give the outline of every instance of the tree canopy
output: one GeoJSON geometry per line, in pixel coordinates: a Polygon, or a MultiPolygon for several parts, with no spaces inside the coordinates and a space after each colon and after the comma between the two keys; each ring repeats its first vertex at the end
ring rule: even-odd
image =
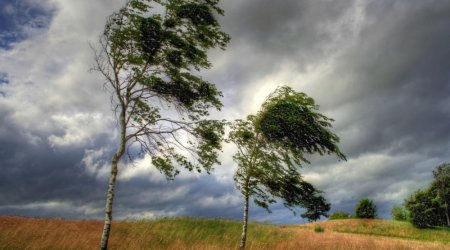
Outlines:
{"type": "Polygon", "coordinates": [[[136,145],[140,147],[135,151],[152,156],[152,164],[169,178],[173,178],[178,172],[173,166],[180,165],[190,169],[200,170],[200,166],[208,171],[217,160],[217,152],[220,147],[220,138],[223,134],[222,124],[217,121],[203,120],[209,113],[210,108],[220,109],[221,105],[220,99],[221,93],[213,84],[204,80],[194,73],[200,69],[211,67],[206,51],[215,47],[224,48],[229,40],[229,36],[220,30],[220,26],[214,14],[224,14],[218,6],[218,0],[193,1],[183,0],[162,1],[138,0],[130,0],[121,10],[110,16],[100,41],[101,47],[96,54],[96,68],[106,79],[106,87],[111,91],[114,108],[118,115],[120,124],[126,135],[123,139],[127,142],[129,149],[136,145]],[[164,13],[149,14],[158,4],[164,9],[164,13]],[[179,140],[180,136],[187,137],[187,140],[179,140]],[[190,159],[198,159],[197,164],[193,163],[190,159]],[[187,156],[180,151],[188,151],[187,156]]]}
{"type": "Polygon", "coordinates": [[[392,207],[391,212],[391,216],[394,220],[403,221],[407,221],[409,217],[408,212],[404,206],[400,206],[396,205],[392,207]]]}
{"type": "Polygon", "coordinates": [[[372,200],[366,198],[362,198],[358,203],[355,208],[355,215],[357,218],[361,218],[372,219],[377,217],[377,208],[375,204],[372,200]]]}
{"type": "Polygon", "coordinates": [[[432,189],[436,190],[436,198],[440,204],[440,206],[444,211],[446,223],[447,226],[450,227],[450,163],[444,163],[437,166],[433,172],[434,180],[432,184],[432,189]]]}
{"type": "Polygon", "coordinates": [[[306,153],[313,154],[313,153],[326,154],[336,154],[341,159],[346,160],[345,156],[340,151],[338,147],[339,137],[330,131],[331,124],[334,120],[318,112],[319,107],[312,98],[301,92],[296,92],[291,88],[287,86],[277,88],[265,101],[259,114],[255,124],[257,128],[271,144],[278,148],[283,148],[292,155],[290,157],[298,163],[301,160],[308,162],[307,160],[301,157],[306,153]]]}
{"type": "Polygon", "coordinates": [[[405,200],[405,208],[408,210],[411,222],[417,227],[422,228],[437,226],[442,226],[446,225],[450,227],[449,209],[450,199],[450,163],[444,163],[437,166],[433,172],[434,179],[427,188],[417,191],[405,200]]]}

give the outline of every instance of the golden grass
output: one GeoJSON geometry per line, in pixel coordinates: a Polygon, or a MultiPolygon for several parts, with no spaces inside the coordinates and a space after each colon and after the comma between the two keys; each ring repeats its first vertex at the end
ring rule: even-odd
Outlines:
{"type": "MultiPolygon", "coordinates": [[[[296,226],[279,226],[251,223],[249,227],[249,235],[247,249],[342,249],[350,250],[357,249],[437,249],[441,250],[450,249],[450,244],[443,242],[433,242],[378,236],[365,235],[361,233],[370,233],[368,228],[378,228],[389,225],[390,221],[341,220],[343,221],[328,221],[296,226]],[[356,228],[362,231],[357,234],[337,232],[356,228]],[[324,232],[316,233],[313,229],[318,225],[325,228],[324,232]]],[[[110,241],[110,249],[198,249],[202,250],[229,249],[237,249],[241,227],[240,222],[216,219],[173,218],[150,221],[122,221],[113,223],[110,241]]],[[[81,221],[57,219],[45,219],[14,217],[0,217],[0,249],[98,249],[102,227],[102,221],[81,221]]],[[[426,231],[412,229],[401,224],[397,229],[397,234],[406,235],[415,234],[426,231]]],[[[450,233],[443,231],[442,236],[438,230],[438,237],[448,237],[450,233]]],[[[393,228],[391,233],[395,233],[393,228]]]]}
{"type": "MultiPolygon", "coordinates": [[[[240,222],[234,221],[215,219],[173,218],[175,219],[163,219],[151,221],[125,221],[113,222],[109,244],[110,249],[212,249],[236,249],[239,243],[241,226],[240,222]]],[[[46,219],[15,217],[0,217],[0,249],[94,249],[98,248],[103,224],[99,221],[82,221],[55,219],[46,219]]],[[[272,249],[280,240],[290,236],[291,232],[281,230],[275,226],[263,224],[249,223],[248,249],[272,249]]]]}
{"type": "Polygon", "coordinates": [[[414,240],[408,240],[386,237],[357,234],[333,232],[333,228],[336,225],[328,226],[327,222],[321,222],[321,226],[325,228],[325,231],[320,233],[314,232],[314,226],[310,224],[306,226],[291,226],[286,228],[285,230],[296,231],[296,236],[277,245],[276,249],[303,249],[338,250],[376,250],[380,249],[395,250],[450,250],[450,245],[436,242],[426,242],[414,240]]]}
{"type": "Polygon", "coordinates": [[[382,236],[423,241],[443,243],[450,244],[450,230],[426,229],[417,229],[408,222],[377,219],[346,219],[344,220],[337,220],[327,221],[302,225],[302,227],[313,227],[317,225],[324,227],[335,232],[345,233],[362,234],[376,236],[382,236]]]}

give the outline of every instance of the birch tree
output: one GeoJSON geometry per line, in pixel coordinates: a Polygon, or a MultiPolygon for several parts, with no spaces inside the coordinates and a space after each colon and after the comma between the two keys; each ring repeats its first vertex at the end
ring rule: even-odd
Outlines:
{"type": "Polygon", "coordinates": [[[269,205],[276,202],[277,198],[283,199],[285,206],[293,211],[297,207],[305,207],[311,210],[313,202],[317,202],[321,199],[320,192],[309,183],[304,181],[297,169],[304,163],[309,163],[304,155],[313,153],[337,155],[339,159],[345,160],[345,156],[340,151],[337,145],[339,138],[329,130],[332,119],[316,112],[318,108],[312,99],[305,94],[296,92],[289,87],[284,86],[279,88],[267,98],[257,115],[250,115],[244,120],[239,119],[230,124],[231,129],[227,141],[234,143],[237,148],[237,153],[232,157],[239,164],[234,177],[235,184],[244,197],[243,225],[240,245],[240,249],[244,249],[246,244],[248,217],[250,198],[251,196],[255,204],[270,212],[269,205]]]}
{"type": "Polygon", "coordinates": [[[150,163],[171,180],[179,173],[178,166],[193,170],[209,172],[217,162],[218,153],[221,149],[221,141],[224,133],[222,121],[206,120],[211,108],[220,109],[222,105],[220,100],[221,92],[211,83],[202,79],[196,72],[211,67],[206,51],[216,47],[224,49],[229,40],[229,36],[221,30],[216,15],[223,15],[223,11],[218,6],[219,0],[128,0],[123,8],[109,17],[99,43],[99,48],[95,49],[95,69],[102,74],[105,80],[105,87],[111,94],[111,100],[120,132],[117,150],[111,159],[111,171],[108,186],[105,209],[105,220],[100,249],[107,249],[108,240],[111,227],[113,202],[116,180],[119,169],[119,162],[125,154],[132,160],[148,155],[152,158],[150,163]]]}

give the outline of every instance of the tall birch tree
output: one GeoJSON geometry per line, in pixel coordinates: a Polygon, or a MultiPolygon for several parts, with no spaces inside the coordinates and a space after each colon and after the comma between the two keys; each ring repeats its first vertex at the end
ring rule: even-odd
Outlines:
{"type": "Polygon", "coordinates": [[[218,7],[218,0],[128,0],[123,8],[109,17],[99,43],[99,48],[95,49],[95,69],[103,75],[106,89],[111,93],[111,100],[120,132],[117,150],[111,159],[111,171],[108,186],[105,209],[105,220],[100,249],[107,249],[112,217],[112,210],[116,179],[119,171],[119,162],[127,152],[131,160],[147,155],[151,156],[151,164],[169,179],[173,179],[179,171],[176,165],[192,170],[209,172],[217,161],[218,153],[221,149],[221,142],[224,132],[222,121],[206,120],[211,108],[220,109],[222,105],[220,100],[221,92],[211,83],[202,79],[197,73],[202,69],[211,67],[207,54],[207,50],[218,47],[223,49],[229,41],[229,36],[222,31],[217,20],[217,15],[223,15],[223,10],[218,7]]]}
{"type": "Polygon", "coordinates": [[[251,196],[255,204],[270,212],[269,205],[276,202],[277,197],[282,199],[286,207],[292,210],[297,207],[304,207],[308,209],[306,216],[314,212],[309,210],[314,209],[314,203],[318,204],[322,202],[326,209],[327,204],[318,191],[309,183],[304,180],[298,170],[303,163],[309,163],[304,155],[313,153],[337,155],[339,159],[346,159],[337,146],[340,138],[330,131],[332,120],[317,112],[318,108],[313,99],[302,93],[297,92],[289,87],[285,86],[279,88],[266,99],[257,115],[250,115],[244,120],[236,120],[230,124],[231,130],[226,141],[234,143],[237,148],[237,153],[232,157],[239,164],[234,177],[235,184],[244,197],[243,225],[240,245],[240,249],[244,249],[246,244],[248,217],[250,198],[251,196]]]}

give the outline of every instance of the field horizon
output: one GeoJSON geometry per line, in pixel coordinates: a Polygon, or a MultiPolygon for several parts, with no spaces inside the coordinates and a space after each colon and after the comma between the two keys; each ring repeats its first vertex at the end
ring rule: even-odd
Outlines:
{"type": "MultiPolygon", "coordinates": [[[[275,225],[264,223],[251,222],[249,226],[247,249],[441,249],[450,249],[450,229],[419,229],[412,227],[409,223],[378,219],[347,219],[343,220],[322,221],[313,223],[295,225],[275,225]],[[321,227],[324,232],[316,232],[317,227],[321,227]]],[[[110,249],[238,249],[241,226],[241,222],[236,220],[186,217],[176,217],[151,220],[129,220],[113,222],[109,245],[110,249]]],[[[98,220],[75,220],[59,218],[38,218],[15,216],[0,216],[0,249],[98,249],[103,221],[98,220]]]]}

